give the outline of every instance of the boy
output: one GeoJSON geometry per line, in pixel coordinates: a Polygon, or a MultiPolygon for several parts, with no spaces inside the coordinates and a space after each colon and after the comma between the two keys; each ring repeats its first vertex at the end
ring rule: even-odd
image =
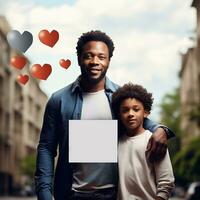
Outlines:
{"type": "Polygon", "coordinates": [[[148,155],[146,151],[146,148],[148,141],[152,134],[151,132],[143,128],[143,121],[150,113],[153,101],[152,94],[147,92],[147,90],[141,86],[129,83],[118,89],[112,96],[112,105],[113,111],[119,122],[119,146],[118,150],[119,180],[119,189],[118,200],[165,200],[169,199],[172,190],[174,186],[174,177],[168,150],[165,156],[161,161],[151,163],[148,159],[148,155]]]}

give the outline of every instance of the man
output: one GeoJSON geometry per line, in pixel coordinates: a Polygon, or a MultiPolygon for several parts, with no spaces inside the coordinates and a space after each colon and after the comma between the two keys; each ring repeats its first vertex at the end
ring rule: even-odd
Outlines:
{"type": "MultiPolygon", "coordinates": [[[[39,200],[52,200],[52,182],[54,177],[54,196],[56,200],[68,200],[71,196],[76,200],[94,200],[98,199],[105,200],[112,200],[116,199],[116,188],[118,179],[117,174],[117,166],[113,163],[77,163],[72,164],[68,162],[68,119],[111,119],[114,117],[110,108],[111,97],[113,92],[119,87],[105,76],[113,53],[114,47],[112,40],[105,33],[98,31],[92,31],[82,35],[79,39],[76,47],[77,51],[78,61],[81,70],[81,74],[75,82],[56,92],[52,95],[47,104],[45,111],[44,118],[38,149],[35,178],[37,195],[39,200]],[[54,159],[59,145],[59,155],[54,176],[54,159]],[[92,109],[96,105],[98,105],[96,110],[92,109]]],[[[147,148],[151,155],[151,159],[159,159],[163,157],[166,151],[167,138],[171,137],[174,135],[170,130],[147,119],[144,123],[145,128],[155,133],[150,140],[147,148]]]]}

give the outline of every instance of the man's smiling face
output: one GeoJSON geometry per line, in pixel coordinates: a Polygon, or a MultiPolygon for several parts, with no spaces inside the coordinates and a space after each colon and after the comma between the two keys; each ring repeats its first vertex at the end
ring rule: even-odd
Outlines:
{"type": "Polygon", "coordinates": [[[78,59],[79,65],[81,69],[81,73],[83,78],[88,82],[94,84],[98,83],[100,81],[105,77],[107,70],[109,66],[110,59],[109,58],[109,51],[107,46],[104,42],[98,41],[89,41],[83,46],[83,50],[80,57],[78,59]]]}

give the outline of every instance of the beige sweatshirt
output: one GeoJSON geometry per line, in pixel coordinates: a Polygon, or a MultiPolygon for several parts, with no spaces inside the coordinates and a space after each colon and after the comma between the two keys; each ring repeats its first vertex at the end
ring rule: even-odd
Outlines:
{"type": "Polygon", "coordinates": [[[149,139],[153,133],[147,130],[139,135],[132,137],[124,136],[119,142],[118,154],[119,172],[119,187],[118,200],[155,200],[155,196],[159,196],[167,200],[170,196],[171,192],[174,187],[174,177],[171,163],[168,150],[164,158],[160,161],[152,164],[147,160],[146,155],[146,149],[149,139]]]}

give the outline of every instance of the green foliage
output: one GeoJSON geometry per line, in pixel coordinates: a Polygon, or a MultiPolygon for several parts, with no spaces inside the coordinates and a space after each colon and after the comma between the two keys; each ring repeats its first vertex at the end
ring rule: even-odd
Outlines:
{"type": "MultiPolygon", "coordinates": [[[[180,108],[181,104],[180,103],[179,88],[170,93],[165,95],[162,101],[161,106],[161,123],[169,127],[174,131],[176,135],[176,139],[170,139],[168,145],[172,161],[174,173],[175,174],[176,184],[179,185],[186,186],[189,182],[196,181],[200,181],[200,147],[199,149],[200,141],[200,137],[194,138],[187,146],[181,147],[181,137],[183,137],[180,126],[181,117],[180,108]]],[[[192,111],[189,113],[189,120],[197,121],[197,122],[200,127],[200,105],[194,107],[192,111]]]]}
{"type": "Polygon", "coordinates": [[[24,158],[21,160],[21,169],[23,173],[24,174],[31,178],[34,176],[35,167],[36,163],[36,156],[35,154],[31,154],[29,155],[28,155],[24,158]]]}
{"type": "Polygon", "coordinates": [[[167,126],[176,133],[176,138],[170,139],[168,145],[170,153],[170,154],[173,158],[174,156],[180,149],[181,138],[180,121],[181,117],[180,110],[180,102],[179,87],[172,92],[168,94],[165,95],[160,106],[161,108],[161,123],[167,126]]]}
{"type": "Polygon", "coordinates": [[[190,117],[190,120],[195,121],[196,121],[199,127],[200,127],[200,105],[196,105],[193,110],[189,113],[190,117]]]}
{"type": "Polygon", "coordinates": [[[179,177],[184,177],[186,181],[199,181],[200,179],[200,166],[199,168],[200,162],[200,150],[199,146],[200,142],[200,137],[198,137],[193,140],[179,152],[176,155],[173,160],[173,163],[174,169],[176,172],[176,176],[179,177]]]}

